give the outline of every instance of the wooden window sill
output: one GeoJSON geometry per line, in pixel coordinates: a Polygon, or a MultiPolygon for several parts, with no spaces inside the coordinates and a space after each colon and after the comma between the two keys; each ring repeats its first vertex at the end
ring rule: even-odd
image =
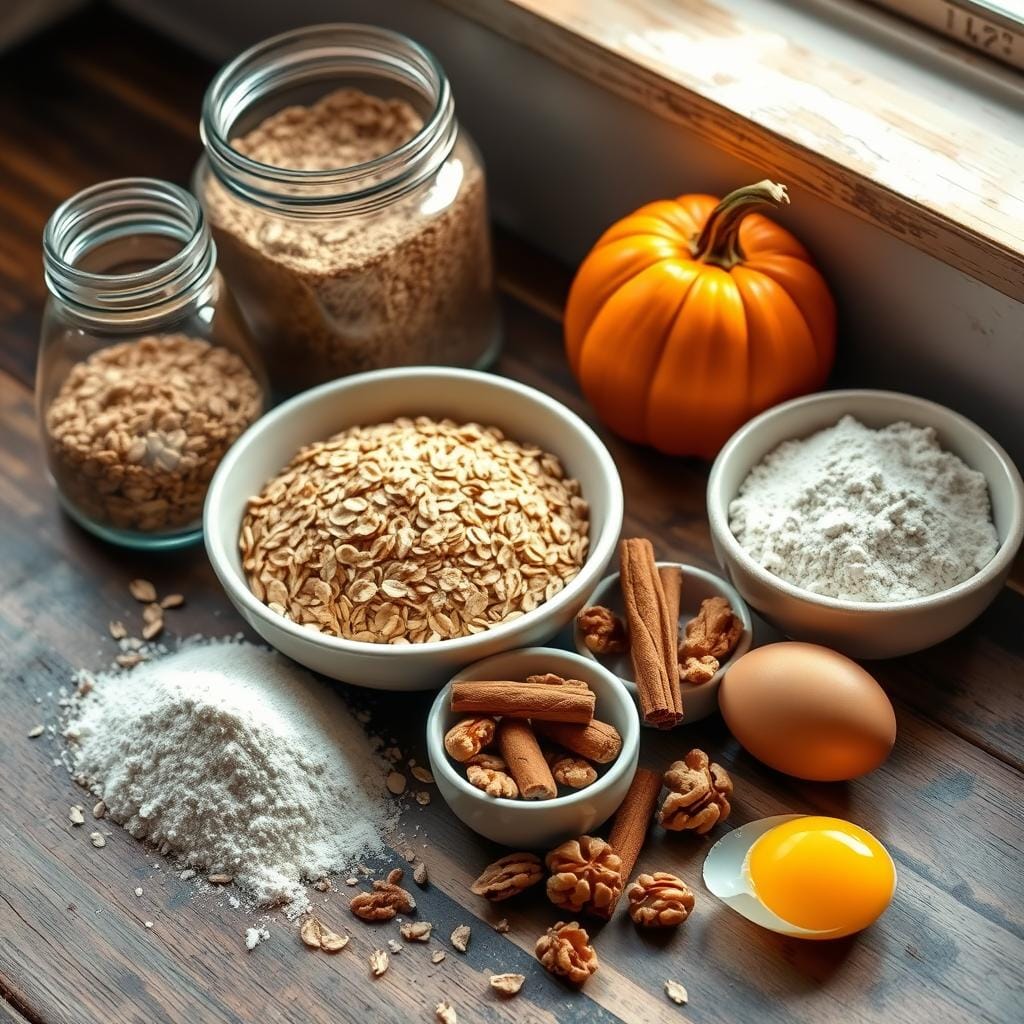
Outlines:
{"type": "Polygon", "coordinates": [[[798,189],[807,190],[1013,298],[1024,301],[1024,78],[875,9],[836,0],[811,0],[798,10],[779,0],[479,0],[442,0],[444,4],[612,91],[690,129],[706,141],[798,189]]]}

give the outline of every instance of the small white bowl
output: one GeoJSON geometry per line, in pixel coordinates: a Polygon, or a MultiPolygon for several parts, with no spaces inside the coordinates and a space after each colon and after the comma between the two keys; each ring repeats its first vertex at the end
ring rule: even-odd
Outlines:
{"type": "Polygon", "coordinates": [[[501,845],[527,849],[549,849],[567,839],[589,834],[612,816],[622,802],[636,772],[639,749],[639,719],[633,700],[615,676],[593,661],[563,650],[539,647],[502,653],[475,663],[456,675],[435,699],[428,716],[426,737],[428,756],[438,789],[453,812],[471,829],[501,845]],[[452,683],[467,680],[523,680],[530,675],[548,672],[585,681],[596,694],[596,718],[614,726],[622,737],[622,749],[617,759],[607,766],[597,765],[600,777],[588,787],[548,801],[493,798],[470,784],[447,754],[443,742],[446,732],[463,716],[450,711],[452,683]]]}
{"type": "MultiPolygon", "coordinates": [[[[717,712],[719,687],[726,668],[750,649],[753,637],[752,621],[747,606],[735,589],[720,577],[694,566],[673,562],[657,562],[659,568],[675,566],[682,570],[683,581],[680,604],[680,628],[695,615],[704,599],[717,596],[725,597],[743,624],[743,633],[735,649],[711,680],[700,685],[682,684],[682,698],[684,713],[683,726],[697,722],[717,712]]],[[[634,697],[638,699],[630,654],[598,655],[588,649],[579,625],[574,624],[575,646],[580,655],[586,657],[613,672],[634,697]]],[[[621,617],[625,612],[619,573],[604,577],[585,604],[606,606],[621,617]]]]}
{"type": "Polygon", "coordinates": [[[752,607],[794,639],[820,643],[855,658],[875,659],[901,656],[933,646],[965,628],[993,601],[1005,582],[1024,535],[1024,487],[1021,476],[1005,451],[981,428],[952,410],[920,398],[893,392],[866,390],[847,390],[820,393],[780,404],[749,421],[724,445],[711,470],[707,492],[707,506],[715,554],[735,586],[752,607]],[[729,506],[752,468],[783,441],[805,437],[832,425],[848,413],[873,429],[899,421],[936,429],[940,444],[986,477],[1000,546],[990,562],[969,579],[945,591],[918,599],[881,603],[856,602],[818,595],[786,582],[757,563],[734,537],[729,525],[729,506]]]}
{"type": "Polygon", "coordinates": [[[549,640],[574,617],[613,557],[624,513],[621,482],[611,456],[597,435],[577,416],[555,400],[530,387],[492,374],[441,367],[413,367],[368,372],[337,380],[297,395],[259,420],[236,441],[218,467],[208,491],[203,515],[206,550],[217,577],[240,614],[264,640],[296,661],[329,677],[366,687],[393,690],[418,690],[438,687],[461,667],[488,655],[549,640]],[[273,612],[251,593],[242,570],[238,540],[246,503],[306,445],[327,438],[349,426],[385,422],[400,416],[421,415],[497,426],[513,439],[534,443],[558,456],[569,475],[579,480],[583,497],[590,504],[590,547],[582,570],[557,595],[520,617],[478,634],[443,641],[406,645],[373,644],[318,634],[273,612]]]}

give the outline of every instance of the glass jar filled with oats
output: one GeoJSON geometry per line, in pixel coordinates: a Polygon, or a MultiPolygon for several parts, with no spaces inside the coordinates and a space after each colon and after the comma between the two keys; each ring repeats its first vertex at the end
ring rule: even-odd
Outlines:
{"type": "Polygon", "coordinates": [[[65,510],[82,526],[106,540],[138,548],[172,548],[200,538],[203,501],[213,472],[234,439],[265,410],[266,385],[264,368],[216,264],[216,249],[200,206],[187,190],[156,179],[132,178],[100,183],[68,199],[51,217],[42,236],[45,279],[50,293],[44,316],[36,379],[36,398],[47,463],[65,510]]]}
{"type": "Polygon", "coordinates": [[[451,89],[442,68],[427,51],[401,34],[370,26],[339,24],[293,30],[254,46],[220,70],[204,98],[201,127],[206,153],[196,170],[193,187],[204,206],[220,250],[222,265],[267,362],[273,388],[285,394],[350,373],[381,367],[430,363],[483,368],[494,360],[500,345],[483,166],[472,141],[456,120],[451,89]]]}

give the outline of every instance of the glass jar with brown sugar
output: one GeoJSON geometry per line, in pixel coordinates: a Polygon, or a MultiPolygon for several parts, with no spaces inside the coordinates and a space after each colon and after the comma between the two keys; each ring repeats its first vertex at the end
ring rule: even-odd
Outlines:
{"type": "Polygon", "coordinates": [[[442,68],[426,50],[400,34],[366,25],[320,25],[285,33],[252,47],[218,72],[204,99],[201,128],[206,154],[195,171],[194,190],[206,209],[221,255],[221,263],[265,356],[274,390],[283,394],[354,372],[389,366],[431,363],[478,367],[492,363],[500,344],[483,166],[473,143],[456,121],[451,90],[442,68]]]}

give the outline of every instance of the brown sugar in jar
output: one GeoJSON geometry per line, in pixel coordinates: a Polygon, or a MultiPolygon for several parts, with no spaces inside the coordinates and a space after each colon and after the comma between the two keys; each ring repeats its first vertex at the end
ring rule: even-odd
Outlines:
{"type": "MultiPolygon", "coordinates": [[[[218,243],[221,263],[265,356],[274,390],[285,393],[355,372],[389,366],[433,363],[481,367],[495,356],[498,336],[484,174],[472,143],[456,124],[448,85],[434,62],[436,94],[414,106],[415,96],[380,96],[342,84],[311,101],[284,104],[242,133],[234,133],[214,111],[225,74],[252,73],[242,57],[220,73],[211,86],[203,119],[208,158],[198,167],[195,185],[218,243]]],[[[339,79],[344,80],[343,39],[352,27],[322,26],[281,36],[262,45],[262,60],[273,60],[279,47],[295,54],[313,32],[319,53],[338,39],[339,79]]],[[[390,54],[399,66],[422,52],[411,41],[383,30],[365,29],[371,45],[390,54]]]]}

